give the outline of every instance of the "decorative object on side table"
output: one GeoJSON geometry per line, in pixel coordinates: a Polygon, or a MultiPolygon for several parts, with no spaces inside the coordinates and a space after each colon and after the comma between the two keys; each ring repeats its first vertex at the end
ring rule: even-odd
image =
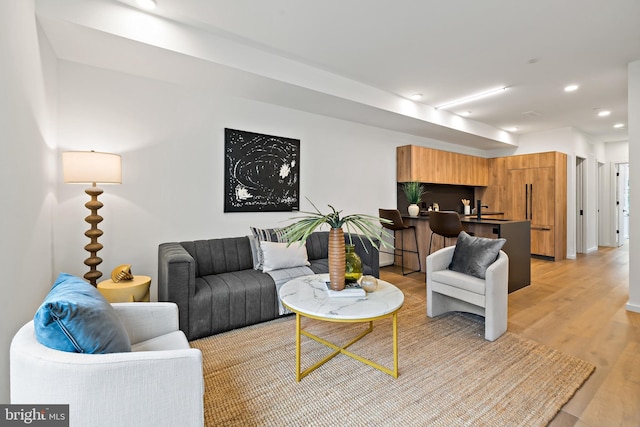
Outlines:
{"type": "Polygon", "coordinates": [[[91,268],[83,277],[94,286],[103,273],[96,269],[103,260],[96,255],[98,251],[103,248],[102,244],[98,243],[98,239],[103,233],[97,226],[103,219],[97,212],[104,205],[98,201],[98,196],[102,194],[103,190],[97,187],[96,183],[108,183],[121,184],[121,155],[91,151],[87,152],[74,151],[74,152],[62,152],[63,177],[64,183],[77,183],[92,184],[85,191],[92,199],[84,205],[90,210],[91,214],[84,219],[92,226],[84,234],[90,239],[90,243],[83,248],[91,254],[83,263],[91,268]]]}
{"type": "Polygon", "coordinates": [[[419,213],[420,209],[418,205],[421,201],[424,193],[424,188],[422,184],[418,182],[407,182],[403,184],[403,190],[409,203],[408,211],[409,215],[413,217],[417,217],[419,213]]]}
{"type": "Polygon", "coordinates": [[[150,302],[150,288],[151,278],[148,276],[134,276],[131,271],[131,264],[122,264],[115,268],[111,274],[111,279],[102,281],[97,284],[98,291],[110,302],[150,302]]]}
{"type": "Polygon", "coordinates": [[[380,228],[379,224],[389,221],[375,216],[360,214],[341,216],[342,211],[337,211],[333,206],[328,205],[331,210],[329,214],[324,214],[309,200],[316,212],[301,212],[304,216],[296,218],[298,221],[284,228],[283,232],[285,239],[290,243],[297,241],[305,241],[310,234],[317,228],[325,224],[330,226],[328,249],[328,259],[331,290],[341,291],[345,286],[346,264],[346,253],[343,226],[347,228],[350,243],[352,228],[359,232],[358,236],[361,240],[363,235],[378,250],[381,243],[384,247],[394,248],[381,237],[393,238],[388,232],[380,228]]]}
{"type": "Polygon", "coordinates": [[[115,268],[111,273],[111,280],[115,283],[125,280],[132,280],[134,277],[132,273],[130,264],[122,264],[115,268]]]}

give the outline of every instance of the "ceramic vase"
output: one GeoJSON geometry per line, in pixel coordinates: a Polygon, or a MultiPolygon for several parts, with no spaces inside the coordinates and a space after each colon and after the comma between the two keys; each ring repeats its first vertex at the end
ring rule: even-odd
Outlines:
{"type": "Polygon", "coordinates": [[[419,213],[420,209],[418,205],[416,204],[410,204],[408,208],[408,212],[411,217],[417,217],[419,213]]]}
{"type": "Polygon", "coordinates": [[[345,277],[346,265],[345,248],[344,233],[342,228],[332,228],[329,233],[328,252],[328,258],[330,282],[330,289],[340,291],[344,289],[345,285],[345,277]]]}

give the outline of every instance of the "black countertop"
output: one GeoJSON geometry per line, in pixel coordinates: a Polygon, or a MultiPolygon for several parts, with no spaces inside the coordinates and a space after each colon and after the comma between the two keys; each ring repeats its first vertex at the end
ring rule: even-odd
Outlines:
{"type": "MultiPolygon", "coordinates": [[[[476,215],[460,215],[461,223],[469,223],[484,224],[497,225],[506,223],[523,222],[529,222],[522,220],[514,220],[498,218],[492,218],[489,216],[502,215],[504,214],[501,212],[486,212],[488,213],[483,213],[482,217],[479,221],[476,215]]],[[[426,215],[422,215],[414,217],[407,215],[403,215],[403,219],[424,220],[428,220],[430,216],[426,215]]]]}
{"type": "Polygon", "coordinates": [[[464,223],[490,224],[494,225],[498,224],[513,223],[528,222],[530,221],[520,220],[499,219],[491,218],[486,218],[482,217],[479,221],[476,216],[472,217],[461,217],[461,222],[464,223]]]}

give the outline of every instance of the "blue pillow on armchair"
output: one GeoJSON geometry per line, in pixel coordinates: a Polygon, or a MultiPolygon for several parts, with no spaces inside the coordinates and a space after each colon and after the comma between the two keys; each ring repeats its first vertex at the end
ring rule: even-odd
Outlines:
{"type": "Polygon", "coordinates": [[[36,339],[45,346],[62,351],[82,353],[104,353],[127,352],[131,351],[130,340],[122,322],[115,310],[96,288],[82,279],[62,272],[58,277],[46,298],[34,316],[34,324],[36,339]]]}

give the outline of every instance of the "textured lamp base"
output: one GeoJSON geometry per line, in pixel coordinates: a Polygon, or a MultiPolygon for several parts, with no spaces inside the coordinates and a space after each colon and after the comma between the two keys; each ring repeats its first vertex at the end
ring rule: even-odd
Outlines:
{"type": "Polygon", "coordinates": [[[91,270],[85,274],[84,278],[94,286],[97,286],[97,280],[103,275],[96,267],[102,263],[102,259],[97,256],[97,252],[104,247],[98,242],[98,238],[104,233],[96,226],[104,219],[96,212],[104,205],[98,201],[98,196],[104,191],[94,185],[84,190],[92,199],[84,205],[91,211],[91,214],[85,218],[85,221],[90,224],[91,228],[84,233],[91,241],[83,248],[91,254],[84,262],[91,270]]]}

